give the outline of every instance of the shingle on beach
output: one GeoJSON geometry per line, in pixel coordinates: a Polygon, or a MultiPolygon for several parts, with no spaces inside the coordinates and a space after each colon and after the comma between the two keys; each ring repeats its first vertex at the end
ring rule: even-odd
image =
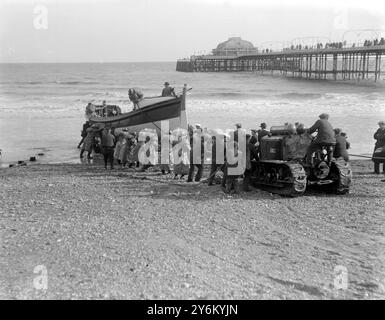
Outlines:
{"type": "Polygon", "coordinates": [[[77,164],[35,165],[0,170],[0,229],[1,239],[0,262],[0,299],[56,299],[79,298],[124,299],[259,299],[263,298],[308,299],[385,298],[385,247],[384,188],[383,175],[373,175],[371,161],[352,161],[354,177],[350,194],[342,196],[311,192],[300,198],[286,198],[256,189],[250,192],[233,195],[225,195],[218,185],[210,187],[203,183],[188,184],[156,173],[141,173],[130,170],[105,170],[100,167],[77,164]],[[48,276],[47,290],[34,289],[35,266],[45,266],[48,276]],[[336,282],[341,268],[347,271],[348,281],[346,289],[337,289],[336,282]]]}

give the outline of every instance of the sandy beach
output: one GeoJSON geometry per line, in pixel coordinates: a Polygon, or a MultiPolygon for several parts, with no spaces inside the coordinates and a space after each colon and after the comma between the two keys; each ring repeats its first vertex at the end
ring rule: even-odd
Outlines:
{"type": "Polygon", "coordinates": [[[368,161],[352,161],[354,177],[350,194],[342,197],[313,191],[300,198],[286,198],[256,189],[236,195],[225,195],[219,187],[174,180],[169,176],[161,176],[159,172],[140,173],[133,170],[105,170],[102,165],[72,164],[33,165],[0,170],[0,232],[1,236],[0,265],[0,299],[248,299],[372,299],[385,298],[385,256],[384,181],[385,176],[372,174],[372,163],[368,161]],[[48,274],[48,289],[35,289],[36,265],[45,267],[48,274]],[[335,287],[337,269],[346,268],[348,279],[346,290],[335,287]]]}

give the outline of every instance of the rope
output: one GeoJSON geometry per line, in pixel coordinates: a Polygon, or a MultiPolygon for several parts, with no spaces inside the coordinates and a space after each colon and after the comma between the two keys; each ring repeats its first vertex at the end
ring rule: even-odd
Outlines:
{"type": "Polygon", "coordinates": [[[353,156],[358,157],[371,159],[380,160],[385,160],[385,157],[376,157],[366,156],[353,154],[349,154],[349,156],[353,156]]]}
{"type": "MultiPolygon", "coordinates": [[[[194,186],[199,185],[203,183],[207,183],[209,180],[210,179],[215,176],[215,175],[218,171],[218,169],[216,170],[207,178],[203,179],[198,182],[194,181],[194,186]]],[[[157,181],[165,183],[168,183],[168,181],[163,181],[155,179],[148,179],[150,180],[157,181]]],[[[188,185],[175,183],[170,183],[168,184],[173,184],[182,186],[186,186],[188,185]]]]}
{"type": "Polygon", "coordinates": [[[179,183],[174,181],[166,180],[162,180],[146,176],[136,175],[127,175],[128,177],[139,180],[146,180],[153,181],[166,184],[173,185],[188,187],[193,186],[197,186],[205,182],[207,182],[207,179],[204,179],[198,182],[194,182],[194,184],[187,183],[179,183]]]}

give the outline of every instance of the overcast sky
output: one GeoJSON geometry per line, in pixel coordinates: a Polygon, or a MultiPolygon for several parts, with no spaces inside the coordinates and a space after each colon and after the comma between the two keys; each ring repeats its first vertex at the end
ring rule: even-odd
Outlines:
{"type": "MultiPolygon", "coordinates": [[[[208,52],[230,36],[239,36],[254,43],[258,47],[278,46],[280,42],[305,37],[323,37],[340,42],[344,33],[346,38],[354,39],[358,33],[345,33],[347,30],[364,29],[385,29],[385,1],[364,0],[334,1],[312,1],[296,0],[292,1],[210,0],[109,0],[45,0],[0,0],[0,62],[91,62],[136,61],[170,61],[201,52],[208,52]]],[[[363,33],[357,35],[363,37],[363,33]]]]}

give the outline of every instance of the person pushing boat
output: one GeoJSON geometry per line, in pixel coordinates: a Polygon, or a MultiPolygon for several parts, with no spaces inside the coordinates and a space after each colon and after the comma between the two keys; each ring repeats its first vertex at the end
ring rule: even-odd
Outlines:
{"type": "Polygon", "coordinates": [[[141,101],[143,99],[144,95],[138,90],[136,90],[132,88],[128,90],[128,94],[130,101],[132,101],[134,105],[133,111],[139,109],[139,101],[141,101]]]}

